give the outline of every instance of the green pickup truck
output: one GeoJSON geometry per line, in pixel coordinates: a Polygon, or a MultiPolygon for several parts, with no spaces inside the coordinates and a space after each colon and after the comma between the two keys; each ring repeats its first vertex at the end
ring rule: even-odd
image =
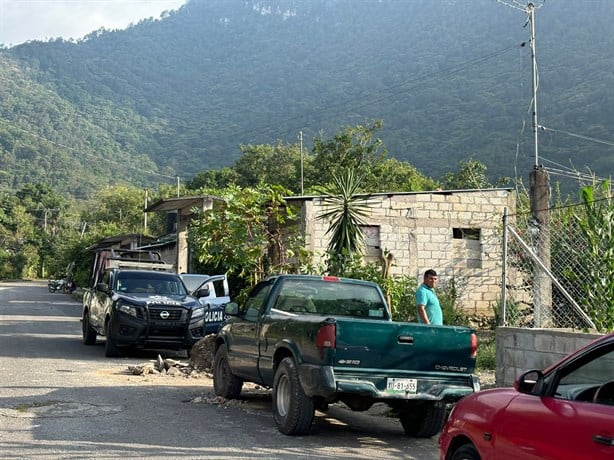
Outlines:
{"type": "Polygon", "coordinates": [[[431,437],[441,430],[447,415],[446,405],[479,390],[479,379],[473,374],[477,349],[477,338],[474,330],[465,327],[435,326],[393,321],[381,290],[377,284],[365,281],[325,276],[295,275],[278,275],[266,279],[255,286],[242,306],[232,302],[226,305],[225,311],[229,318],[217,335],[213,368],[215,393],[219,396],[232,399],[239,397],[243,382],[253,382],[272,389],[274,420],[280,432],[289,435],[303,435],[309,432],[316,410],[326,410],[328,404],[340,401],[356,412],[367,410],[376,402],[385,402],[396,411],[406,434],[415,437],[431,437]]]}

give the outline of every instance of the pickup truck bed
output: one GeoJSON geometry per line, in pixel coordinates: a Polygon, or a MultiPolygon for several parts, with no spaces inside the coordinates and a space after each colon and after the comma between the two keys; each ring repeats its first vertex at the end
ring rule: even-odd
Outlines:
{"type": "Polygon", "coordinates": [[[477,343],[474,331],[466,327],[432,326],[410,323],[393,322],[381,291],[376,284],[357,280],[299,275],[280,275],[268,279],[256,286],[243,306],[229,303],[226,308],[229,318],[218,334],[214,364],[214,386],[217,394],[229,398],[238,397],[244,381],[254,382],[272,388],[274,418],[280,431],[286,434],[307,434],[316,408],[325,409],[329,403],[341,401],[353,410],[366,410],[376,402],[385,402],[397,411],[406,433],[413,436],[429,437],[439,432],[445,420],[447,404],[479,389],[478,379],[473,373],[477,343]]]}

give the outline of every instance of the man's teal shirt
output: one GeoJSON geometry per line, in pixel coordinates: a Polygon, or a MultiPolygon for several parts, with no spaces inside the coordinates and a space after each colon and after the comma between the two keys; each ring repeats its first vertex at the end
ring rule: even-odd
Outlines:
{"type": "MultiPolygon", "coordinates": [[[[416,305],[425,305],[425,311],[431,325],[443,325],[443,316],[439,301],[433,289],[430,288],[424,284],[421,284],[415,295],[416,305]]],[[[418,321],[422,323],[422,320],[418,314],[418,321]]]]}

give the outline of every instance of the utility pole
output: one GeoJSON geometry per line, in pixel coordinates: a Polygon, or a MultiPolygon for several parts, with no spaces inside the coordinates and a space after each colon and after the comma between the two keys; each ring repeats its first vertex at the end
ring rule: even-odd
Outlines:
{"type": "Polygon", "coordinates": [[[177,197],[180,197],[180,177],[178,176],[176,176],[177,186],[177,197]]]}
{"type": "Polygon", "coordinates": [[[146,234],[147,234],[147,228],[148,224],[147,219],[147,213],[145,210],[146,208],[147,210],[148,202],[148,190],[146,187],[145,192],[144,207],[144,229],[143,233],[146,234]]]}
{"type": "Polygon", "coordinates": [[[301,131],[299,132],[300,146],[300,172],[301,192],[301,196],[305,195],[304,194],[304,172],[303,167],[304,169],[303,160],[303,132],[301,131]]]}
{"type": "MultiPolygon", "coordinates": [[[[530,45],[532,64],[532,120],[534,143],[534,151],[535,159],[533,168],[529,175],[530,183],[530,202],[532,217],[531,228],[533,237],[533,245],[538,256],[546,268],[550,270],[551,265],[550,242],[550,216],[549,212],[550,198],[550,189],[548,173],[539,163],[538,144],[537,92],[539,83],[537,70],[535,28],[535,7],[534,3],[528,3],[525,11],[528,15],[528,21],[530,28],[530,45]]],[[[547,274],[538,267],[534,265],[534,327],[552,327],[552,283],[547,274]]]]}
{"type": "Polygon", "coordinates": [[[537,107],[538,76],[537,71],[535,27],[535,7],[533,3],[528,3],[526,10],[530,27],[530,44],[532,67],[532,123],[534,138],[534,152],[535,156],[534,167],[539,167],[538,142],[538,130],[537,107]]]}

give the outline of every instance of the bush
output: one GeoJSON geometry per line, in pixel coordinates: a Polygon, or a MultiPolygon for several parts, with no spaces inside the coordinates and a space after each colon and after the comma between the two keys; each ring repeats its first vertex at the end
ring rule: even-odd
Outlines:
{"type": "Polygon", "coordinates": [[[363,264],[361,256],[357,255],[345,262],[345,270],[342,275],[343,277],[366,280],[377,283],[381,287],[391,310],[393,321],[415,321],[416,317],[414,296],[417,288],[416,280],[405,275],[385,277],[383,276],[381,267],[377,264],[363,264]]]}
{"type": "MultiPolygon", "coordinates": [[[[381,266],[377,264],[364,264],[360,256],[356,255],[345,262],[345,270],[341,276],[377,282],[382,289],[392,312],[392,320],[397,321],[406,321],[417,322],[417,317],[415,298],[415,294],[419,284],[415,278],[404,275],[391,276],[383,278],[381,266]]],[[[446,283],[441,285],[437,290],[437,295],[440,302],[443,314],[444,324],[449,325],[468,325],[468,316],[457,306],[458,301],[459,283],[457,279],[452,278],[446,283]]]]}
{"type": "Polygon", "coordinates": [[[443,313],[443,321],[445,325],[451,325],[466,326],[469,322],[467,315],[457,305],[458,301],[459,281],[455,278],[451,278],[450,280],[440,285],[437,290],[437,294],[443,313]]]}
{"type": "Polygon", "coordinates": [[[478,346],[478,350],[476,364],[476,370],[494,370],[496,367],[496,345],[494,337],[492,337],[479,342],[478,346]]]}

